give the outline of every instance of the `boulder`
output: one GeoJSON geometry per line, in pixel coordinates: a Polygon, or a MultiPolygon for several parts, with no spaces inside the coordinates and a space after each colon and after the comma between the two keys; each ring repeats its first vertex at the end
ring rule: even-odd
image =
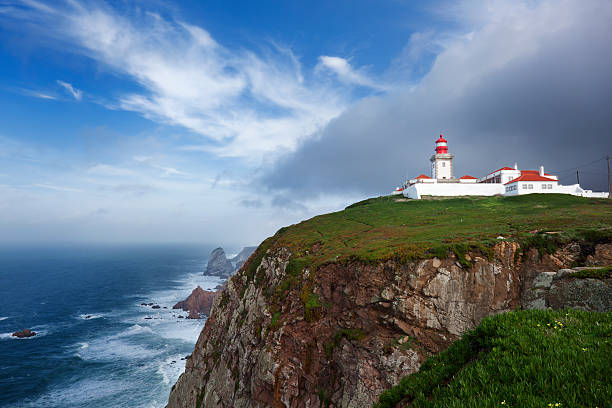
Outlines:
{"type": "Polygon", "coordinates": [[[25,329],[21,331],[18,331],[12,334],[13,337],[22,338],[26,338],[35,336],[37,333],[28,329],[25,329]]]}
{"type": "Polygon", "coordinates": [[[536,276],[533,282],[532,287],[538,289],[549,289],[552,284],[553,279],[557,273],[555,272],[542,272],[537,275],[536,276]]]}
{"type": "Polygon", "coordinates": [[[574,270],[565,268],[567,269],[561,269],[558,271],[557,272],[555,276],[555,279],[561,279],[570,275],[574,272],[574,270]]]}

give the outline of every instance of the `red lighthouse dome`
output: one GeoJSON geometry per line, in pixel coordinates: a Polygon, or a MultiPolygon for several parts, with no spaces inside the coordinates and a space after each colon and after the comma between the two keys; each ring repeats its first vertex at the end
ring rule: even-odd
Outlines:
{"type": "Polygon", "coordinates": [[[447,141],[440,133],[440,137],[435,141],[436,149],[435,147],[436,154],[447,154],[448,152],[448,148],[447,141]]]}

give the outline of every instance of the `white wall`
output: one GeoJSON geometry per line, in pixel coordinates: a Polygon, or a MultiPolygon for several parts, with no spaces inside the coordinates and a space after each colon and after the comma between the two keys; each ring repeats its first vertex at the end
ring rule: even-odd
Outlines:
{"type": "Polygon", "coordinates": [[[441,183],[431,184],[417,183],[404,190],[404,196],[409,198],[418,199],[423,195],[440,196],[462,196],[471,195],[484,196],[503,195],[505,191],[505,186],[501,184],[487,184],[477,183],[473,184],[455,183],[441,183]]]}

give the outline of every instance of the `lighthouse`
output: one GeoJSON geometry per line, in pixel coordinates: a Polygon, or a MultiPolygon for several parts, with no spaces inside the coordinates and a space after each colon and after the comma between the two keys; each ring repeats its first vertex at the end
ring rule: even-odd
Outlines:
{"type": "Polygon", "coordinates": [[[448,180],[453,179],[452,164],[453,155],[449,154],[447,141],[441,134],[435,143],[435,154],[431,158],[431,178],[439,180],[448,180]]]}

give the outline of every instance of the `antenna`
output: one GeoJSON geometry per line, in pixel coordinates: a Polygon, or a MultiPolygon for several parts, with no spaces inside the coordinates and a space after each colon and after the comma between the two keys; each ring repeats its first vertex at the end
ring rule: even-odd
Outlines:
{"type": "Polygon", "coordinates": [[[610,155],[606,155],[606,159],[608,162],[608,198],[612,198],[612,183],[610,183],[610,155]]]}

